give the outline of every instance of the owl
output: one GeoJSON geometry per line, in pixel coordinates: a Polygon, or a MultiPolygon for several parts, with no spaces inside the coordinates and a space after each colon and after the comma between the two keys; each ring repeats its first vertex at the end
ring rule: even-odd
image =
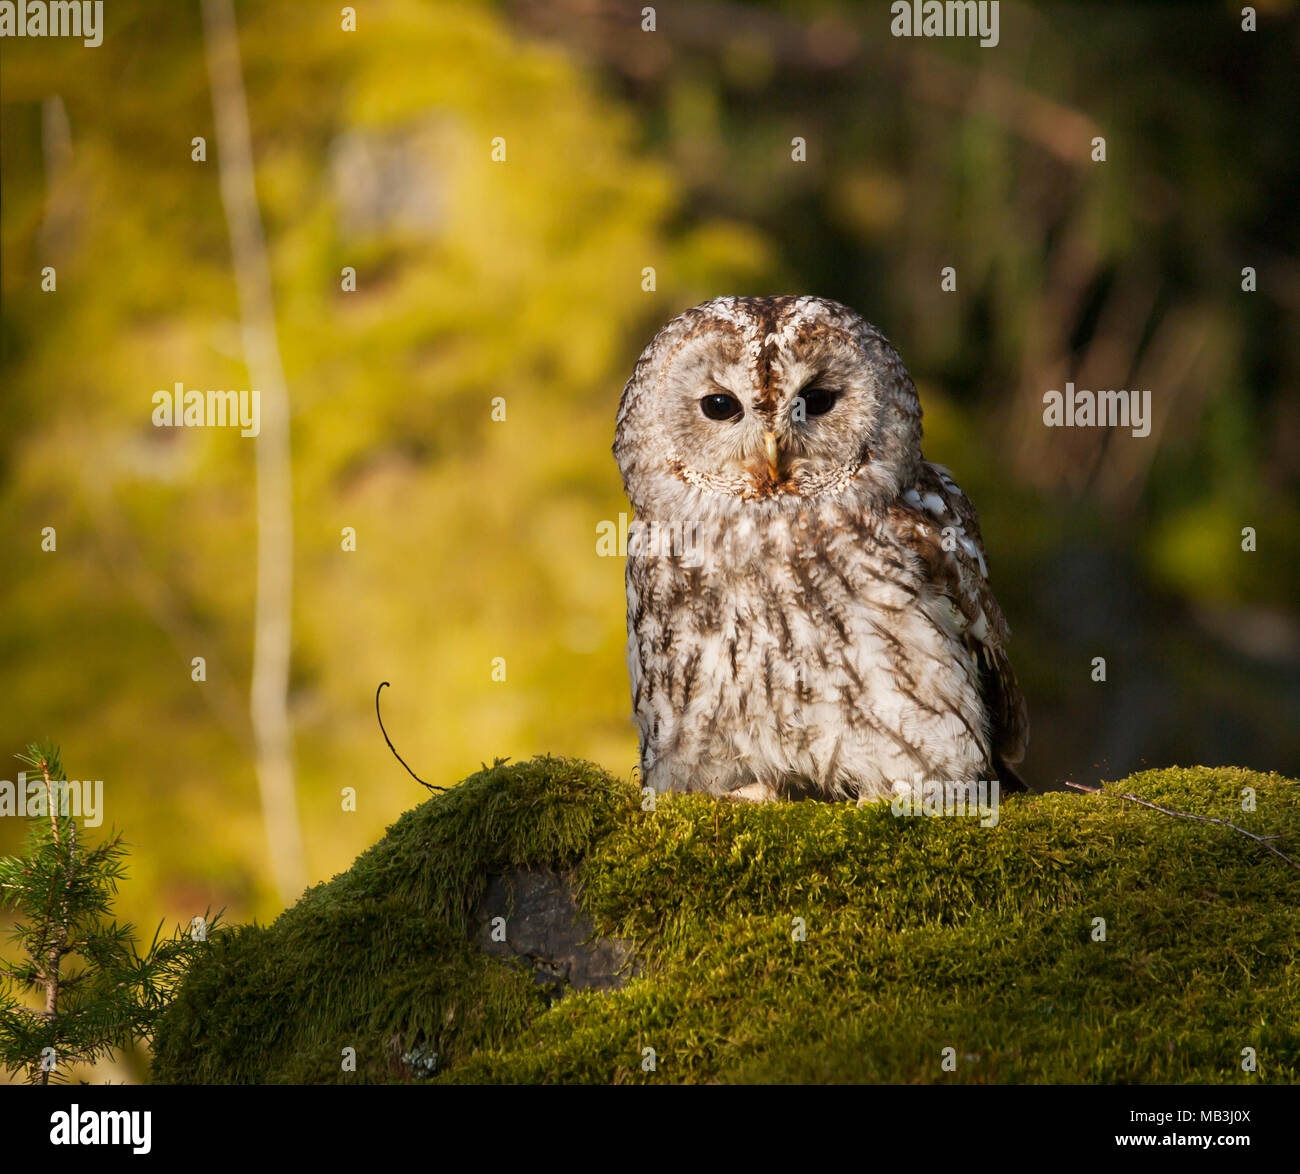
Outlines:
{"type": "Polygon", "coordinates": [[[660,330],[641,355],[619,403],[614,452],[635,517],[629,527],[626,573],[629,665],[643,776],[656,791],[700,791],[749,799],[810,798],[870,801],[925,784],[999,781],[1003,790],[1024,788],[1011,765],[1022,759],[1029,729],[1025,705],[1007,654],[1008,627],[991,588],[976,512],[947,469],[923,459],[920,400],[902,361],[887,339],[853,310],[825,298],[718,298],[680,314],[660,330]]]}

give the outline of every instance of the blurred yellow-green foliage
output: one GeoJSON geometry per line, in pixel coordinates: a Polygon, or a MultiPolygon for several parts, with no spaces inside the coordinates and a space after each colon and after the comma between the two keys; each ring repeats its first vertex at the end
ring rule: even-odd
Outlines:
{"type": "MultiPolygon", "coordinates": [[[[638,3],[369,1],[347,33],[332,2],[236,3],[260,205],[291,407],[295,577],[291,706],[309,877],[336,873],[423,793],[389,756],[374,722],[374,687],[386,679],[385,720],[402,754],[425,778],[446,783],[499,756],[581,754],[625,775],[636,760],[625,671],[622,560],[595,556],[596,525],[627,509],[609,449],[621,385],[653,329],[686,306],[722,293],[815,292],[851,303],[890,334],[911,367],[926,406],[927,454],[950,465],[979,507],[1035,729],[1027,773],[1039,786],[1175,760],[1300,770],[1300,644],[1294,571],[1300,563],[1297,231],[1297,22],[1292,4],[1268,6],[1251,36],[1232,5],[1096,7],[1002,5],[1000,46],[890,38],[888,6],[808,2],[661,6],[648,33],[638,3]],[[1151,386],[1157,421],[1150,438],[1042,428],[1041,394],[1071,378],[1084,387],[1151,386]],[[1090,681],[1094,656],[1108,658],[1108,683],[1090,681]],[[1259,292],[1241,291],[1244,265],[1257,267],[1259,292]],[[1092,136],[1107,137],[1107,162],[1090,159],[1092,136]],[[1241,551],[1242,527],[1258,529],[1258,551],[1241,551]],[[341,788],[357,789],[357,812],[342,811],[341,788]]],[[[156,390],[248,386],[199,4],[114,0],[100,48],[56,40],[5,41],[0,112],[5,604],[0,620],[6,682],[0,754],[43,736],[61,741],[71,777],[104,778],[109,820],[137,844],[122,911],[146,924],[225,905],[229,922],[275,913],[247,709],[256,564],[254,445],[231,430],[153,428],[156,390]],[[41,290],[43,267],[56,267],[57,292],[41,290]],[[57,528],[57,552],[40,549],[45,526],[57,528]]],[[[0,850],[13,850],[20,829],[0,825],[0,850]]]]}
{"type": "MultiPolygon", "coordinates": [[[[243,8],[242,47],[292,415],[295,533],[294,694],[302,811],[313,876],[330,876],[423,792],[386,756],[371,706],[376,683],[391,678],[387,717],[405,756],[430,779],[456,778],[483,760],[565,745],[626,769],[635,761],[623,665],[622,563],[595,557],[595,521],[625,509],[609,450],[616,383],[636,331],[717,289],[753,280],[766,256],[759,233],[721,217],[687,228],[668,227],[682,196],[669,167],[637,150],[635,122],[558,50],[524,44],[485,8],[396,4],[366,11],[374,26],[355,38],[289,4],[243,8]],[[656,295],[641,291],[643,264],[665,273],[656,295]],[[356,816],[339,812],[343,785],[361,792],[356,816]],[[358,269],[357,293],[341,293],[343,265],[358,269]],[[506,138],[507,163],[492,163],[489,142],[506,138]],[[356,527],[356,552],[342,551],[341,527],[356,527]],[[508,662],[504,685],[489,677],[495,656],[508,662]],[[505,399],[505,422],[491,420],[492,397],[505,399]]],[[[15,519],[4,643],[15,689],[4,730],[44,729],[64,740],[71,769],[105,777],[111,815],[141,844],[133,868],[143,891],[172,879],[248,913],[270,911],[246,712],[254,578],[253,443],[228,430],[156,430],[149,421],[155,389],[246,387],[229,250],[213,164],[191,162],[191,137],[214,135],[197,7],[135,4],[136,19],[111,21],[102,54],[54,44],[6,47],[5,296],[11,415],[21,442],[6,448],[6,511],[15,519]],[[55,178],[41,174],[41,102],[59,97],[73,129],[70,159],[55,178]],[[29,278],[47,263],[57,266],[58,293],[45,295],[29,278]],[[56,525],[56,554],[28,539],[56,525]],[[205,656],[208,681],[191,683],[190,659],[205,656]]]]}

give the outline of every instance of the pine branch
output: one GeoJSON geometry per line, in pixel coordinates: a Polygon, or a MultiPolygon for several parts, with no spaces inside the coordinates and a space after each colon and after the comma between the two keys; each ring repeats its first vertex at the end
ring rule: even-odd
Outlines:
{"type": "MultiPolygon", "coordinates": [[[[110,919],[118,884],[126,875],[126,847],[119,832],[93,847],[80,843],[74,818],[61,815],[66,783],[57,749],[31,746],[18,758],[41,774],[47,803],[46,820],[31,814],[27,856],[0,858],[0,904],[17,909],[21,917],[8,936],[18,943],[23,956],[17,963],[0,963],[0,1065],[12,1071],[25,1070],[29,1082],[42,1085],[65,1082],[70,1065],[94,1062],[149,1035],[200,944],[178,926],[171,938],[163,938],[161,922],[144,954],[137,947],[134,925],[110,919]],[[40,1002],[40,1007],[19,1005],[17,991],[40,1002]]],[[[218,921],[207,910],[204,922],[210,930],[218,921]]]]}

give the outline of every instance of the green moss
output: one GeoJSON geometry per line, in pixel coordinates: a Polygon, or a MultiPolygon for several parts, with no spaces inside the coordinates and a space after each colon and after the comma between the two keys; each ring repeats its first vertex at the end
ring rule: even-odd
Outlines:
{"type": "Polygon", "coordinates": [[[192,971],[155,1038],[154,1074],[161,1082],[276,1083],[393,1079],[405,1074],[402,1054],[437,1055],[441,1066],[464,1054],[510,1041],[546,1006],[545,996],[522,970],[489,960],[470,942],[469,922],[490,874],[521,866],[565,863],[576,859],[611,828],[632,797],[624,785],[591,764],[541,757],[519,766],[494,765],[406,814],[346,872],[310,890],[269,927],[250,926],[214,935],[210,957],[192,971]],[[356,1048],[356,1073],[341,1072],[342,1051],[356,1048]]]}
{"type": "MultiPolygon", "coordinates": [[[[755,806],[699,796],[661,797],[654,812],[643,812],[632,789],[588,764],[549,758],[486,770],[408,814],[348,872],[313,890],[272,925],[218,935],[208,960],[196,968],[158,1033],[155,1078],[170,1081],[314,1081],[410,1079],[402,1053],[439,1053],[438,1081],[963,1081],[1294,1081],[1300,1078],[1300,971],[1297,967],[1299,872],[1228,828],[1179,819],[1109,797],[1058,794],[1007,799],[995,830],[965,819],[894,818],[887,803],[863,808],[812,803],[755,806]],[[485,958],[471,941],[469,919],[491,871],[580,860],[581,901],[601,932],[632,939],[648,971],[615,993],[574,992],[551,1007],[522,969],[485,958]],[[341,1050],[357,1048],[358,1074],[340,1073],[341,1050]],[[1242,1048],[1256,1049],[1259,1072],[1241,1072],[1242,1048]],[[644,1048],[655,1049],[656,1071],[642,1071],[644,1048]],[[1105,918],[1106,941],[1093,941],[1094,918],[1105,918]],[[956,1071],[942,1068],[944,1048],[955,1049],[956,1071]]],[[[1300,785],[1271,774],[1203,768],[1150,771],[1110,786],[1183,811],[1232,819],[1295,854],[1300,841],[1300,785]],[[1242,788],[1255,788],[1257,811],[1241,811],[1242,788]]]]}

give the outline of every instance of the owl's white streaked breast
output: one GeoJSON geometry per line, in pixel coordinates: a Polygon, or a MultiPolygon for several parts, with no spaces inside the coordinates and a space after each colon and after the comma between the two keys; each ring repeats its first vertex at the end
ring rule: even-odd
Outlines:
{"type": "Polygon", "coordinates": [[[632,523],[627,572],[630,671],[647,781],[657,789],[731,791],[758,781],[782,793],[805,791],[839,799],[888,796],[895,780],[972,780],[988,777],[988,739],[975,659],[959,635],[960,621],[949,603],[929,585],[913,554],[856,502],[842,500],[736,513],[729,519],[660,527],[652,543],[646,522],[632,523]]]}

